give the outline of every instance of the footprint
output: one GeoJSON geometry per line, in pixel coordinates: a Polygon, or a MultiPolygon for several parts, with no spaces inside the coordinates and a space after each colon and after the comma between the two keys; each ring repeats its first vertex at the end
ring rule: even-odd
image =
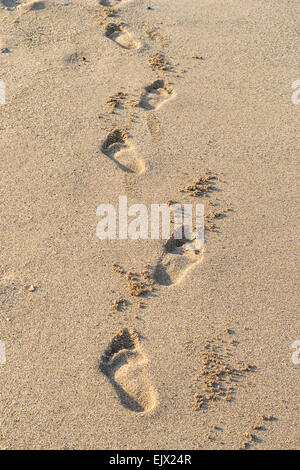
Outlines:
{"type": "Polygon", "coordinates": [[[156,265],[153,275],[154,278],[157,283],[164,286],[170,286],[174,284],[178,284],[187,274],[197,264],[202,260],[203,248],[199,249],[197,240],[188,240],[184,237],[180,239],[176,239],[172,235],[166,243],[164,247],[164,252],[156,265]]]}
{"type": "Polygon", "coordinates": [[[109,22],[105,27],[105,36],[115,42],[121,47],[126,49],[133,50],[140,48],[140,43],[136,41],[130,33],[126,29],[122,23],[117,23],[109,22]]]}
{"type": "Polygon", "coordinates": [[[108,347],[102,356],[99,365],[100,371],[107,377],[114,388],[121,403],[126,408],[134,412],[147,413],[155,407],[157,401],[156,394],[149,380],[146,370],[146,366],[148,362],[147,356],[141,351],[140,347],[138,334],[134,330],[125,328],[120,331],[111,341],[108,347]]]}
{"type": "Polygon", "coordinates": [[[121,129],[115,129],[110,132],[106,139],[103,143],[101,147],[102,152],[112,160],[121,169],[126,172],[131,173],[139,174],[143,173],[145,169],[145,165],[143,160],[138,156],[136,154],[133,147],[128,143],[128,137],[125,131],[121,129]]]}
{"type": "Polygon", "coordinates": [[[146,110],[151,110],[159,108],[166,100],[172,97],[175,93],[173,89],[166,80],[157,80],[145,88],[145,92],[142,95],[138,105],[146,110]]]}

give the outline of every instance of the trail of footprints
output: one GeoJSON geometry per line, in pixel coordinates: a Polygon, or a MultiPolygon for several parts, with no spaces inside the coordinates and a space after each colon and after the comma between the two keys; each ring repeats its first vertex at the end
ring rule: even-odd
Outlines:
{"type": "MultiPolygon", "coordinates": [[[[138,333],[132,328],[124,328],[112,338],[99,361],[99,370],[107,378],[119,399],[122,406],[134,413],[147,413],[154,409],[158,401],[157,394],[148,376],[148,368],[149,360],[147,354],[142,350],[138,333]]],[[[179,238],[172,235],[164,245],[162,254],[153,269],[153,281],[162,286],[170,286],[179,284],[193,267],[202,260],[203,252],[197,245],[196,240],[188,240],[183,236],[179,238]]],[[[138,155],[126,131],[121,129],[113,129],[102,143],[101,148],[103,154],[115,163],[121,171],[138,175],[144,173],[146,169],[143,159],[138,155]]],[[[142,108],[145,112],[157,110],[170,99],[177,95],[166,79],[158,79],[145,87],[138,102],[138,107],[142,108]]],[[[104,33],[106,37],[124,49],[133,50],[139,49],[141,45],[127,29],[123,22],[110,22],[105,25],[104,33]]],[[[217,396],[228,398],[225,387],[216,382],[220,374],[223,378],[223,364],[218,356],[216,361],[214,356],[214,360],[221,369],[214,368],[208,372],[214,378],[212,387],[209,380],[206,384],[209,392],[204,399],[198,391],[195,395],[195,405],[197,409],[201,407],[217,396]]],[[[41,10],[45,8],[45,3],[41,1],[30,1],[21,5],[15,0],[0,0],[0,4],[10,9],[18,7],[24,11],[41,10]]],[[[130,0],[100,0],[99,4],[107,8],[114,8],[130,0]]],[[[227,374],[232,375],[251,370],[252,366],[246,365],[238,369],[226,369],[227,374]]],[[[77,55],[71,56],[66,61],[72,63],[78,61],[77,55]]],[[[207,375],[208,371],[204,370],[203,375],[207,375]]],[[[261,429],[257,425],[255,429],[261,429]]],[[[209,181],[210,177],[204,181],[209,181]]]]}
{"type": "MultiPolygon", "coordinates": [[[[157,403],[157,396],[149,378],[147,370],[148,362],[148,357],[142,350],[139,337],[136,330],[125,328],[113,337],[99,362],[99,370],[109,381],[124,408],[137,413],[145,413],[154,409],[157,403]]],[[[202,258],[202,250],[198,249],[194,240],[188,240],[184,237],[176,239],[173,234],[165,244],[161,255],[153,269],[153,281],[162,286],[173,286],[178,284],[202,258]]],[[[116,128],[110,131],[101,145],[101,152],[108,158],[124,173],[135,175],[142,175],[146,170],[145,161],[137,154],[132,140],[124,129],[116,128]]],[[[177,95],[167,80],[160,78],[145,86],[137,102],[136,106],[145,112],[147,123],[154,120],[154,112],[177,95]]],[[[136,50],[140,48],[141,44],[128,29],[122,21],[108,21],[104,26],[104,35],[123,49],[136,50]]],[[[1,4],[9,8],[19,7],[23,12],[43,10],[47,4],[41,1],[29,1],[21,5],[13,0],[0,0],[1,4]]],[[[108,12],[114,16],[113,9],[130,0],[100,0],[99,3],[103,8],[113,10],[108,12]]],[[[151,63],[151,68],[165,71],[167,62],[160,53],[156,53],[151,63]]],[[[82,54],[76,53],[66,57],[66,63],[71,64],[76,63],[82,59],[82,54]]]]}
{"type": "MultiPolygon", "coordinates": [[[[103,354],[99,363],[99,368],[102,373],[109,381],[123,407],[135,413],[146,413],[154,409],[157,403],[157,396],[148,376],[147,370],[148,358],[141,348],[138,333],[132,329],[125,328],[114,336],[103,354]]],[[[186,239],[184,235],[178,237],[173,234],[164,245],[160,257],[152,268],[152,281],[163,287],[175,286],[182,281],[191,270],[202,260],[203,250],[198,247],[196,238],[186,239]]],[[[110,131],[101,145],[101,150],[104,156],[108,158],[125,174],[140,175],[146,172],[146,166],[144,160],[137,153],[132,139],[126,130],[121,128],[115,128],[110,131]]],[[[135,104],[136,107],[144,111],[147,124],[153,138],[158,137],[159,131],[156,121],[155,112],[176,96],[176,92],[167,80],[160,78],[145,86],[135,104]]],[[[122,21],[110,21],[104,25],[104,33],[106,37],[124,49],[131,50],[139,49],[141,45],[127,29],[122,21]]],[[[115,114],[117,109],[123,109],[127,94],[120,92],[108,98],[107,103],[111,108],[111,114],[115,114]]],[[[161,53],[156,53],[148,64],[152,70],[166,71],[168,62],[161,53]]],[[[130,279],[131,285],[130,294],[134,296],[148,296],[148,283],[145,288],[143,281],[130,279]]],[[[120,4],[117,0],[101,0],[100,3],[103,7],[112,8],[120,4]]],[[[127,301],[123,297],[117,299],[113,305],[127,305],[127,301]]]]}
{"type": "MultiPolygon", "coordinates": [[[[134,330],[124,329],[119,332],[111,341],[107,349],[102,356],[99,367],[101,372],[106,376],[114,389],[122,405],[133,412],[148,412],[154,408],[157,401],[156,394],[147,376],[146,368],[148,360],[146,355],[142,352],[138,335],[134,330]]],[[[153,281],[162,286],[170,286],[178,284],[195,265],[202,260],[202,251],[198,249],[195,241],[188,240],[184,237],[176,240],[173,234],[165,244],[162,254],[153,269],[153,281]]],[[[131,174],[140,175],[146,171],[145,163],[141,157],[137,154],[130,138],[124,129],[115,128],[111,130],[101,145],[101,150],[103,154],[116,164],[121,171],[131,174]]],[[[154,118],[153,112],[161,107],[170,99],[175,97],[176,93],[167,80],[163,79],[157,79],[150,84],[144,87],[136,106],[154,118]]],[[[126,28],[123,22],[109,21],[104,28],[104,35],[124,49],[134,50],[139,48],[140,44],[126,28]]],[[[101,0],[101,6],[112,8],[121,2],[106,0],[101,0]]],[[[113,113],[119,102],[114,99],[113,113]]]]}

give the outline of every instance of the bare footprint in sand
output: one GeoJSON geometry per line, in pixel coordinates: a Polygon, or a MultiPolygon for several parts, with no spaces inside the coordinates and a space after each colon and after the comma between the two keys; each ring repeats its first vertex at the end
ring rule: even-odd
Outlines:
{"type": "Polygon", "coordinates": [[[102,356],[99,365],[100,371],[107,377],[114,388],[121,403],[124,407],[132,411],[143,413],[148,412],[154,408],[157,401],[156,394],[149,380],[146,369],[148,361],[147,356],[141,351],[140,347],[138,334],[134,330],[126,328],[120,331],[111,341],[108,347],[102,356]]]}
{"type": "Polygon", "coordinates": [[[125,49],[134,50],[140,48],[140,43],[134,39],[133,35],[127,31],[123,23],[117,23],[109,22],[105,27],[105,36],[107,37],[116,43],[121,47],[125,49]]]}
{"type": "Polygon", "coordinates": [[[168,99],[175,95],[174,91],[167,81],[163,80],[157,80],[150,85],[146,87],[144,93],[142,93],[140,101],[138,105],[146,110],[152,110],[161,107],[164,102],[168,99]]]}
{"type": "Polygon", "coordinates": [[[129,144],[127,135],[125,131],[121,129],[115,129],[111,131],[103,143],[101,147],[102,152],[112,160],[121,169],[126,172],[131,173],[140,174],[145,171],[145,166],[144,162],[135,152],[133,146],[129,144]]]}
{"type": "Polygon", "coordinates": [[[156,265],[153,275],[156,282],[161,285],[165,286],[169,286],[180,283],[192,268],[202,260],[203,253],[203,249],[198,246],[197,240],[190,241],[185,238],[176,239],[172,236],[166,243],[164,247],[164,252],[156,265]]]}

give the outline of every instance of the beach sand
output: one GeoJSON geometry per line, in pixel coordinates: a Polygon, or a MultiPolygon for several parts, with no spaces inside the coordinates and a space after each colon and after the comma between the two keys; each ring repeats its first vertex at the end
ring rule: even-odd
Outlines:
{"type": "Polygon", "coordinates": [[[103,0],[78,0],[33,2],[0,0],[0,79],[6,86],[6,104],[0,105],[1,205],[0,339],[5,346],[6,362],[0,363],[0,449],[299,449],[299,364],[292,360],[293,343],[299,339],[299,223],[296,206],[299,195],[299,105],[292,103],[292,83],[299,78],[299,9],[297,0],[185,0],[103,0]],[[98,205],[118,203],[119,195],[128,197],[128,204],[205,204],[206,228],[204,249],[199,252],[161,240],[100,240],[96,235],[98,205]]]}

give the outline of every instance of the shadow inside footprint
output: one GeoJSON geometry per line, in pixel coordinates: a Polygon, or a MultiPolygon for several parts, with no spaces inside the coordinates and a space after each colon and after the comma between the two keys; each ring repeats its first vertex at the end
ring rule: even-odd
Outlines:
{"type": "Polygon", "coordinates": [[[172,285],[172,281],[170,276],[167,271],[167,266],[165,266],[160,263],[158,263],[155,268],[153,275],[154,280],[159,284],[164,286],[168,286],[172,285]]]}
{"type": "Polygon", "coordinates": [[[101,5],[105,7],[111,8],[115,6],[120,5],[122,2],[122,0],[100,0],[99,3],[101,5]]]}
{"type": "Polygon", "coordinates": [[[40,10],[45,9],[45,3],[42,1],[35,1],[37,2],[33,2],[31,3],[31,7],[30,9],[34,11],[36,11],[40,10]]]}
{"type": "Polygon", "coordinates": [[[133,330],[127,328],[122,330],[115,336],[102,356],[99,365],[99,369],[109,380],[116,392],[121,404],[126,408],[135,412],[147,412],[154,408],[156,401],[155,393],[146,374],[145,367],[148,361],[144,353],[140,350],[138,334],[133,330]]]}

